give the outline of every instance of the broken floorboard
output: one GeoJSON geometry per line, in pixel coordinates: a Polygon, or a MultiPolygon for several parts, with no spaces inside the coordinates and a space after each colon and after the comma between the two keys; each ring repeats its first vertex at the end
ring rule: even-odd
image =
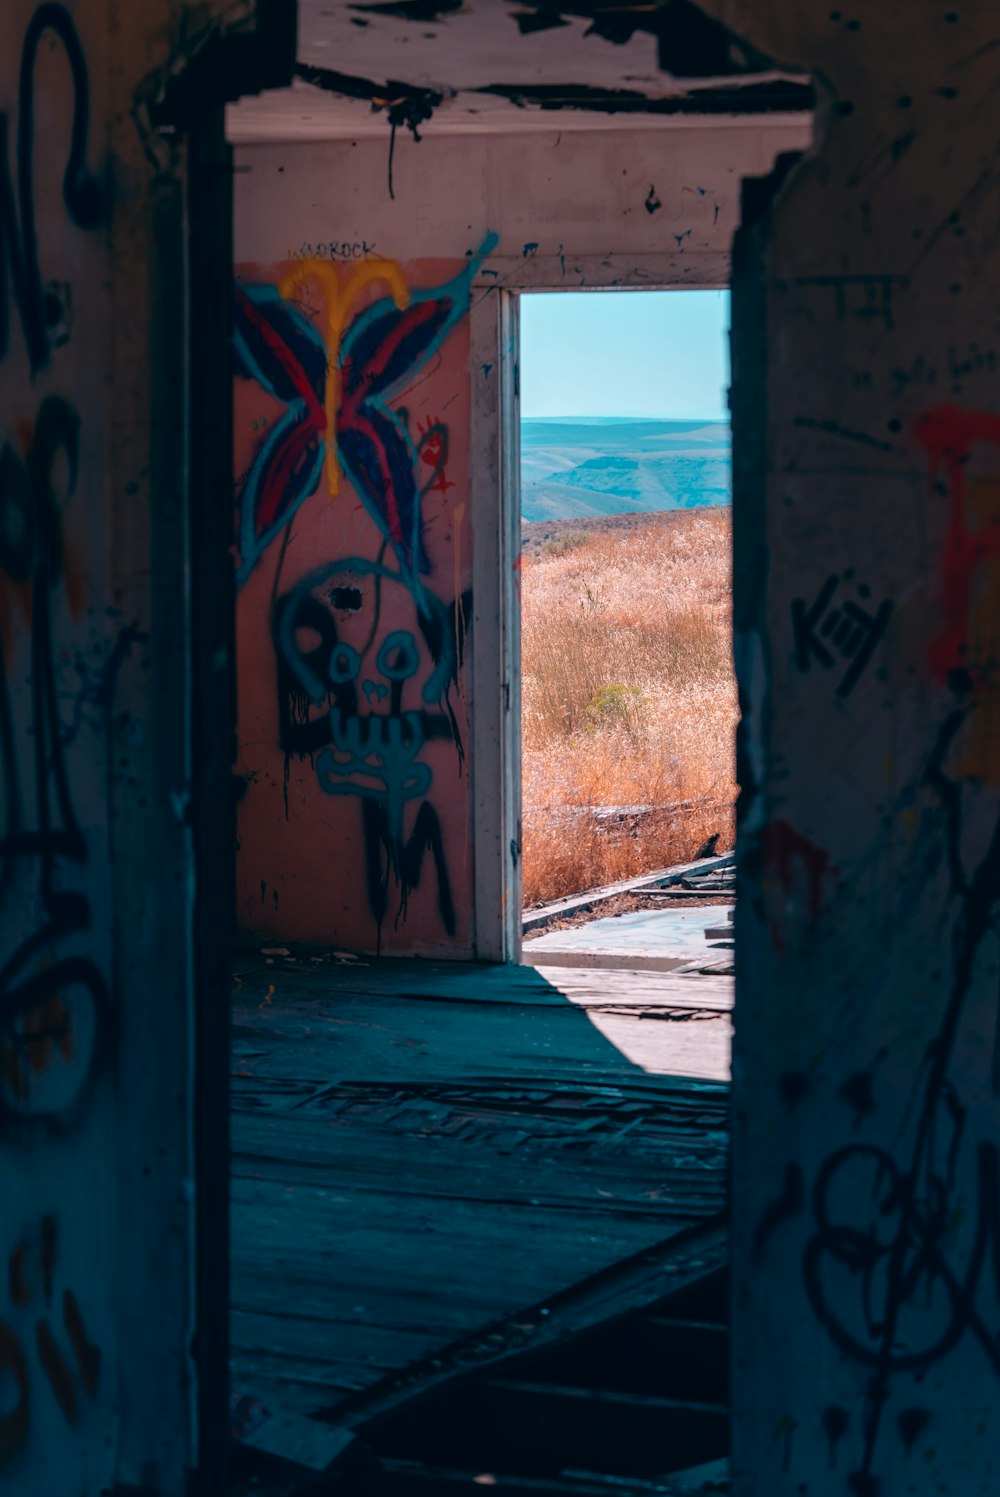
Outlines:
{"type": "MultiPolygon", "coordinates": [[[[448,1406],[448,1396],[474,1372],[478,1377],[524,1365],[537,1368],[557,1348],[564,1348],[577,1374],[586,1363],[589,1333],[614,1331],[642,1319],[645,1329],[657,1322],[643,1312],[684,1295],[697,1297],[705,1286],[728,1272],[728,1233],[721,1213],[547,1297],[545,1303],[518,1308],[512,1315],[476,1329],[472,1334],[436,1351],[434,1357],[410,1366],[330,1410],[318,1411],[321,1417],[336,1420],[339,1434],[385,1422],[386,1418],[402,1408],[405,1419],[417,1394],[420,1409],[448,1406]]],[[[612,1361],[607,1333],[599,1341],[599,1363],[612,1361]]],[[[634,1336],[628,1350],[636,1351],[634,1336]]]]}
{"type": "Polygon", "coordinates": [[[298,1413],[331,1412],[463,1339],[714,1215],[722,1207],[727,1131],[730,984],[720,978],[471,967],[413,962],[327,964],[278,960],[244,964],[235,997],[233,1102],[233,1385],[298,1413]]]}
{"type": "MultiPolygon", "coordinates": [[[[545,1346],[524,1337],[524,1346],[478,1366],[466,1364],[465,1375],[421,1390],[421,1395],[367,1421],[363,1438],[389,1478],[384,1497],[423,1497],[442,1468],[450,1468],[456,1479],[451,1489],[460,1491],[463,1470],[470,1491],[479,1474],[498,1486],[509,1479],[540,1484],[523,1490],[571,1494],[582,1471],[632,1493],[636,1483],[654,1482],[729,1456],[729,1364],[727,1243],[721,1222],[675,1235],[656,1252],[639,1256],[550,1301],[545,1346]],[[424,1471],[396,1472],[391,1465],[418,1462],[424,1471]]],[[[503,1332],[496,1339],[509,1345],[512,1338],[503,1332]]]]}
{"type": "MultiPolygon", "coordinates": [[[[618,1477],[603,1477],[597,1473],[581,1472],[549,1479],[489,1474],[487,1489],[492,1497],[706,1497],[729,1492],[728,1463],[720,1461],[709,1467],[700,1467],[690,1480],[685,1473],[650,1482],[630,1477],[626,1484],[618,1477]]],[[[375,1489],[378,1497],[479,1497],[483,1490],[482,1475],[439,1468],[431,1470],[419,1463],[384,1461],[380,1485],[375,1489]]]]}

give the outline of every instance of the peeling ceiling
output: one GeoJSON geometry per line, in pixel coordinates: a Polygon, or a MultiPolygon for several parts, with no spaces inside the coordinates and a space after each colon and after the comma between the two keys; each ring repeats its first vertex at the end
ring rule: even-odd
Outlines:
{"type": "Polygon", "coordinates": [[[599,0],[565,4],[552,0],[299,0],[298,66],[293,87],[240,101],[228,112],[228,133],[233,142],[350,137],[387,133],[392,128],[487,131],[536,130],[558,110],[559,128],[592,128],[612,115],[628,114],[630,126],[718,116],[797,112],[811,107],[811,91],[805,79],[777,71],[685,0],[651,0],[644,4],[599,0]]]}

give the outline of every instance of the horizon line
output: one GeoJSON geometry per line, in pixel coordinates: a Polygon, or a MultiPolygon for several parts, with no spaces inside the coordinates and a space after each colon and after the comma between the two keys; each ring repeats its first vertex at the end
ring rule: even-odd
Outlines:
{"type": "Polygon", "coordinates": [[[725,414],[677,416],[635,415],[589,415],[571,414],[549,415],[534,415],[522,414],[520,420],[557,421],[637,421],[730,422],[730,417],[725,414]]]}

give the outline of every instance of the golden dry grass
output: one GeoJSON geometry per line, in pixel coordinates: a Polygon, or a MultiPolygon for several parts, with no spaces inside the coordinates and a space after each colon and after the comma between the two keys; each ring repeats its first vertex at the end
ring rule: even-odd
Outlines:
{"type": "Polygon", "coordinates": [[[528,905],[690,859],[712,832],[720,832],[719,849],[732,846],[737,700],[731,655],[730,515],[728,509],[707,508],[651,517],[647,524],[630,528],[590,529],[524,557],[522,594],[523,848],[524,898],[528,905]],[[650,806],[665,808],[626,830],[606,830],[585,814],[559,811],[572,806],[650,806]],[[697,804],[670,812],[679,801],[697,804]]]}

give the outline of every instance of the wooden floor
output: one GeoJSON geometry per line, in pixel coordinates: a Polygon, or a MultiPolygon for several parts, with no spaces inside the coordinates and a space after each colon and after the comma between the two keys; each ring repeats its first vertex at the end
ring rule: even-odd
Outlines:
{"type": "Polygon", "coordinates": [[[433,1364],[437,1353],[528,1308],[718,1212],[723,1202],[732,979],[715,975],[529,968],[485,968],[416,962],[344,963],[255,954],[238,963],[234,997],[233,1057],[232,1304],[233,1386],[293,1415],[356,1409],[403,1369],[433,1364]]]}

